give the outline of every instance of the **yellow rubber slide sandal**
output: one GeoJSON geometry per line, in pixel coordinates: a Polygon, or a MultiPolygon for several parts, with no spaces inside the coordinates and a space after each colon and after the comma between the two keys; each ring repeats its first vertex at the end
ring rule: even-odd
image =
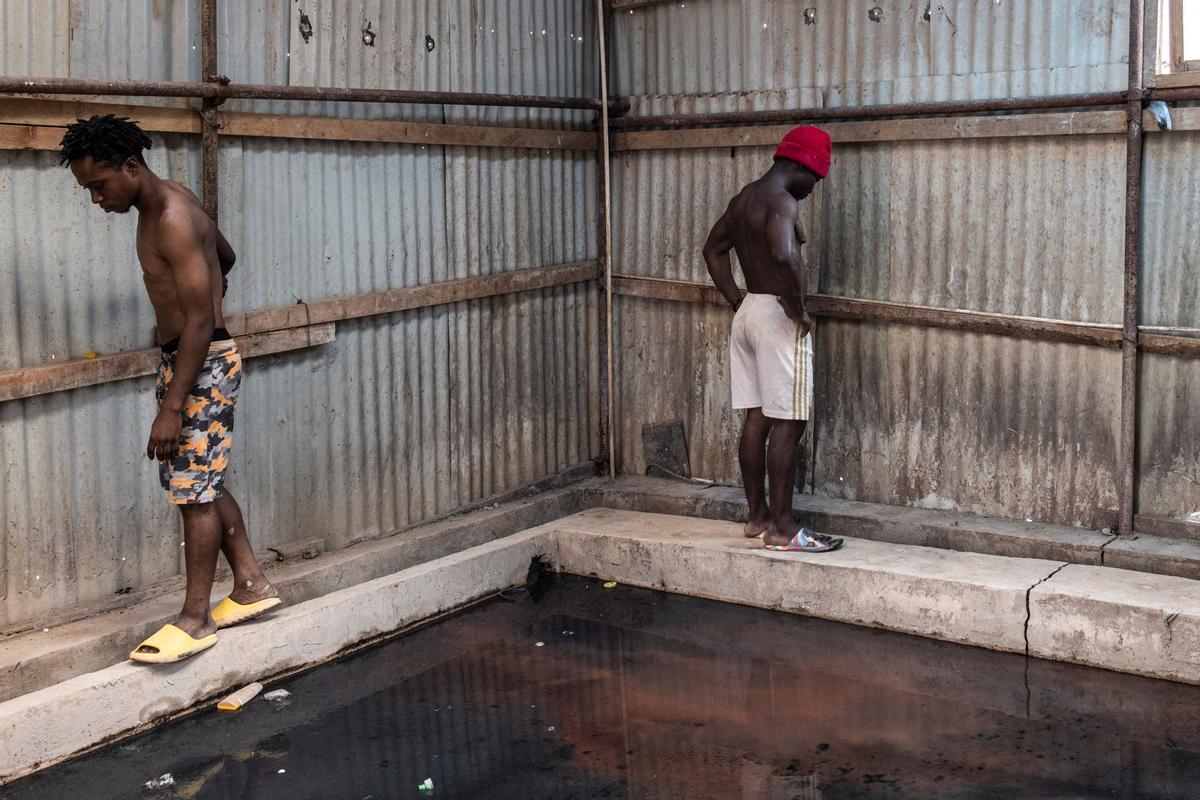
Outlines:
{"type": "Polygon", "coordinates": [[[244,605],[236,602],[229,597],[225,597],[212,611],[211,615],[218,628],[225,628],[258,617],[283,604],[279,597],[269,598],[244,605]]]}
{"type": "Polygon", "coordinates": [[[199,639],[194,638],[179,628],[168,623],[139,645],[129,656],[131,660],[145,663],[160,664],[177,662],[210,648],[217,642],[218,638],[215,633],[199,639]],[[151,652],[145,652],[142,648],[150,648],[151,652]]]}

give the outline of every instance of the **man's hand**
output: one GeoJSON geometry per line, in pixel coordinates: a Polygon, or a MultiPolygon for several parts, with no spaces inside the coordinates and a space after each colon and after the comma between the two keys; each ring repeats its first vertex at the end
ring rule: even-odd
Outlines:
{"type": "Polygon", "coordinates": [[[182,414],[178,411],[173,411],[164,408],[160,410],[152,425],[147,448],[147,459],[165,461],[172,458],[178,454],[182,425],[182,414]]]}
{"type": "Polygon", "coordinates": [[[779,299],[788,317],[794,322],[801,327],[803,337],[810,333],[813,325],[813,321],[806,308],[803,302],[798,299],[793,297],[784,296],[779,299]]]}

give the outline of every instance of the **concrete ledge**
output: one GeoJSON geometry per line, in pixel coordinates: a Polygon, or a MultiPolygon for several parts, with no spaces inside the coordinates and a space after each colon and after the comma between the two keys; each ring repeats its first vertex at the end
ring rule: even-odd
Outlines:
{"type": "MultiPolygon", "coordinates": [[[[0,781],[11,779],[194,706],[230,688],[322,662],[357,644],[411,625],[525,581],[532,560],[542,559],[562,570],[667,591],[909,633],[930,638],[1200,684],[1200,584],[1187,579],[1060,562],[958,552],[851,538],[841,552],[814,555],[767,552],[757,540],[745,540],[737,523],[596,508],[291,606],[264,620],[224,631],[217,648],[180,664],[156,669],[124,662],[0,703],[0,781]]],[[[1011,672],[996,698],[997,708],[1019,711],[1021,687],[1011,672]]],[[[975,692],[987,690],[971,675],[961,685],[975,692]]],[[[1023,676],[1026,708],[1031,702],[1028,678],[1023,676]]],[[[909,675],[923,671],[912,663],[909,675]]],[[[1038,704],[1055,705],[1052,696],[1038,704]]]]}
{"type": "Polygon", "coordinates": [[[177,665],[150,668],[127,661],[0,704],[0,776],[9,781],[125,732],[133,731],[245,683],[332,658],[349,647],[525,582],[533,558],[554,559],[554,535],[544,529],[534,529],[287,608],[270,619],[223,631],[217,647],[177,665]]]}
{"type": "Polygon", "coordinates": [[[620,580],[636,585],[819,617],[1163,679],[1200,684],[1200,582],[1184,578],[1104,567],[968,553],[850,539],[842,551],[816,555],[772,553],[741,537],[738,524],[594,508],[553,524],[560,531],[559,556],[563,569],[620,580]]]}
{"type": "MultiPolygon", "coordinates": [[[[802,524],[827,533],[886,542],[966,552],[1100,565],[1104,547],[1115,539],[1110,535],[1088,530],[1045,524],[993,519],[970,514],[864,503],[798,493],[793,500],[793,508],[802,524]]],[[[626,477],[609,484],[593,484],[583,490],[590,504],[622,509],[744,522],[749,517],[744,491],[737,487],[704,486],[648,477],[626,477]]]]}
{"type": "MultiPolygon", "coordinates": [[[[741,488],[707,487],[654,478],[626,477],[615,482],[585,481],[563,489],[498,505],[499,498],[482,510],[422,526],[274,570],[270,573],[291,605],[523,530],[595,506],[736,521],[746,519],[746,502],[741,488]]],[[[1028,557],[1081,564],[1102,564],[1143,571],[1200,578],[1200,544],[1142,536],[1127,541],[1088,531],[943,512],[901,508],[804,495],[795,496],[797,513],[807,525],[832,533],[875,541],[995,555],[1028,557]]],[[[0,640],[0,702],[124,660],[129,648],[175,616],[182,592],[178,591],[44,631],[39,629],[0,640]]],[[[543,491],[555,483],[544,483],[522,489],[516,494],[543,491]]],[[[580,470],[550,480],[555,482],[579,477],[580,470]]],[[[224,587],[214,594],[214,602],[224,595],[224,587]]]]}
{"type": "MultiPolygon", "coordinates": [[[[367,541],[269,572],[286,602],[292,606],[334,591],[446,556],[580,511],[581,493],[574,488],[540,495],[421,526],[385,538],[367,541]]],[[[181,589],[139,604],[46,630],[38,629],[0,642],[0,702],[124,661],[131,648],[177,615],[182,599],[181,589]]],[[[214,604],[230,590],[224,585],[213,590],[214,604]]]]}
{"type": "Polygon", "coordinates": [[[848,540],[844,550],[818,555],[768,552],[759,541],[742,538],[739,524],[594,508],[551,524],[559,533],[559,564],[566,571],[618,580],[629,584],[898,631],[1001,651],[1025,652],[1026,597],[1029,589],[1063,566],[1060,562],[974,554],[862,540],[848,540]]]}
{"type": "Polygon", "coordinates": [[[1185,540],[1140,534],[1135,534],[1127,539],[1117,539],[1105,547],[1103,553],[1103,565],[1122,569],[1133,570],[1200,580],[1200,541],[1185,540]]]}
{"type": "Polygon", "coordinates": [[[1035,656],[1101,667],[1123,672],[1200,684],[1200,584],[1188,579],[1116,569],[1068,565],[1030,593],[1029,653],[1035,656]]]}

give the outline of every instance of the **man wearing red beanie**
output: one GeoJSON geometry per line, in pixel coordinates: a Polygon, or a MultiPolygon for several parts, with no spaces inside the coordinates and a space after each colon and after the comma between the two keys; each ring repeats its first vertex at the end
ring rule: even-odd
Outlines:
{"type": "Polygon", "coordinates": [[[812,410],[813,372],[812,321],[805,307],[806,269],[800,246],[806,241],[798,205],[828,173],[831,160],[830,135],[815,127],[803,126],[791,130],[778,145],[773,166],[759,179],[742,188],[713,227],[703,251],[712,280],[735,311],[730,346],[733,408],[747,410],[739,448],[739,460],[751,517],[745,528],[746,537],[762,536],[768,550],[823,552],[839,548],[843,542],[797,525],[792,513],[792,495],[798,448],[812,410]],[[744,298],[733,278],[730,251],[736,251],[749,293],[744,298]],[[765,476],[770,471],[770,502],[766,498],[765,476]]]}

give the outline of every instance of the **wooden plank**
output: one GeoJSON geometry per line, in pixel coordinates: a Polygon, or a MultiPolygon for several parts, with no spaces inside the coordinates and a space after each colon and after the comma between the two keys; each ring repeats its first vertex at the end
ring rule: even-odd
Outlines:
{"type": "Polygon", "coordinates": [[[1200,358],[1200,338],[1154,334],[1140,334],[1138,344],[1140,349],[1145,352],[1163,355],[1192,358],[1200,358]]]}
{"type": "MultiPolygon", "coordinates": [[[[1116,348],[1121,346],[1121,326],[1090,323],[1083,323],[973,311],[955,310],[817,294],[812,294],[807,299],[808,310],[815,316],[828,318],[905,324],[1040,340],[1093,345],[1116,348]]],[[[700,302],[723,305],[726,301],[714,287],[704,284],[637,278],[623,276],[614,279],[614,290],[616,294],[688,302],[700,302]]]]}
{"type": "Polygon", "coordinates": [[[1164,133],[1168,135],[1175,132],[1200,131],[1200,107],[1190,106],[1178,106],[1169,109],[1172,123],[1172,131],[1161,131],[1154,117],[1148,112],[1144,114],[1143,129],[1146,135],[1164,133]]]}
{"type": "MultiPolygon", "coordinates": [[[[503,274],[482,276],[260,310],[226,316],[226,326],[235,336],[244,355],[251,357],[323,344],[334,340],[334,323],[341,320],[391,313],[508,294],[531,291],[596,280],[602,271],[598,262],[579,262],[568,264],[518,270],[503,274]]],[[[157,368],[159,353],[157,348],[98,356],[94,359],[80,359],[54,364],[0,371],[0,402],[152,374],[157,368]]]]}
{"type": "MultiPolygon", "coordinates": [[[[0,402],[150,375],[156,373],[161,353],[157,347],[142,350],[97,356],[93,359],[79,359],[54,364],[0,371],[0,402]]],[[[243,357],[250,358],[325,344],[335,340],[335,327],[333,322],[299,328],[235,337],[243,357]]]]}
{"type": "Polygon", "coordinates": [[[22,150],[55,151],[59,150],[63,132],[62,128],[26,125],[0,124],[0,150],[22,150]]]}
{"type": "Polygon", "coordinates": [[[610,0],[611,8],[615,11],[648,7],[658,5],[664,5],[676,0],[610,0]]]}
{"type": "Polygon", "coordinates": [[[812,294],[808,300],[809,312],[819,316],[839,319],[894,323],[1036,340],[1117,348],[1121,347],[1122,335],[1120,326],[940,308],[812,294]]]}
{"type": "Polygon", "coordinates": [[[222,135],[435,145],[595,151],[599,135],[589,131],[570,131],[424,123],[384,120],[369,120],[221,112],[220,117],[222,135]]]}
{"type": "MultiPolygon", "coordinates": [[[[833,122],[820,125],[829,133],[835,144],[1044,136],[1118,134],[1125,131],[1125,112],[1118,110],[1036,113],[999,116],[966,116],[935,118],[833,122]]],[[[794,126],[780,125],[628,132],[615,134],[613,146],[614,151],[655,150],[773,146],[794,126]]]]}
{"type": "Polygon", "coordinates": [[[1169,8],[1169,14],[1168,23],[1169,27],[1168,36],[1170,48],[1170,61],[1173,70],[1178,71],[1182,67],[1184,60],[1184,27],[1183,0],[1168,0],[1169,8]]]}
{"type": "MultiPolygon", "coordinates": [[[[817,294],[808,297],[809,312],[817,317],[903,324],[1037,340],[1117,348],[1122,347],[1122,328],[1115,324],[1087,323],[973,311],[958,310],[817,294]]],[[[707,284],[628,276],[614,276],[614,294],[671,301],[725,305],[725,300],[713,286],[707,284]]],[[[1187,358],[1200,358],[1200,337],[1151,333],[1140,333],[1138,345],[1143,352],[1187,358]]]]}
{"type": "MultiPolygon", "coordinates": [[[[218,116],[222,135],[268,138],[294,138],[314,140],[375,142],[451,146],[473,146],[529,149],[594,151],[598,144],[598,133],[591,131],[573,131],[378,120],[220,112],[218,116]]],[[[147,132],[200,134],[202,127],[199,111],[189,109],[0,97],[0,125],[64,127],[78,119],[98,114],[113,113],[136,120],[147,132]]],[[[0,149],[18,149],[23,140],[31,142],[29,149],[55,149],[63,133],[50,131],[41,132],[40,138],[24,140],[9,130],[0,140],[0,149]],[[45,146],[52,138],[55,144],[53,148],[45,146]]]]}
{"type": "Polygon", "coordinates": [[[186,133],[199,134],[201,129],[200,118],[197,111],[181,108],[169,108],[139,105],[120,105],[74,101],[0,97],[0,123],[11,124],[64,127],[81,118],[112,113],[134,119],[145,131],[165,133],[186,133]]]}
{"type": "Polygon", "coordinates": [[[346,297],[326,299],[227,316],[227,328],[236,333],[251,333],[384,314],[578,283],[597,279],[600,273],[599,263],[592,261],[518,270],[511,272],[395,289],[346,297]]]}
{"type": "Polygon", "coordinates": [[[613,294],[620,295],[662,300],[720,305],[727,305],[725,299],[714,286],[707,284],[619,275],[613,275],[613,294]]]}
{"type": "Polygon", "coordinates": [[[1161,89],[1174,88],[1187,88],[1200,86],[1200,71],[1191,71],[1187,72],[1177,72],[1157,75],[1156,80],[1155,88],[1161,89]]]}

